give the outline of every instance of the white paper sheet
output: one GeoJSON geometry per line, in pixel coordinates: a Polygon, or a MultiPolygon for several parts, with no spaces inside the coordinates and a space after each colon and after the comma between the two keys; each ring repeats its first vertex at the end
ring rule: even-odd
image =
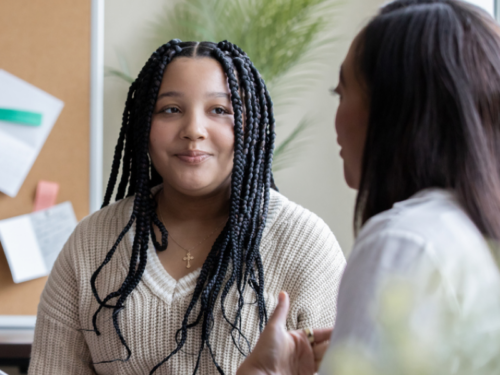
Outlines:
{"type": "Polygon", "coordinates": [[[34,233],[29,215],[24,215],[15,218],[4,220],[0,222],[0,235],[5,254],[9,265],[14,282],[17,283],[29,280],[47,275],[47,270],[34,233]]]}
{"type": "Polygon", "coordinates": [[[65,202],[50,208],[29,214],[7,219],[0,221],[0,238],[11,272],[14,282],[18,283],[47,275],[50,271],[60,251],[74,229],[77,222],[72,206],[70,202],[65,202]]]}
{"type": "Polygon", "coordinates": [[[62,101],[50,95],[38,88],[24,81],[5,71],[0,69],[0,108],[14,109],[42,113],[42,124],[36,127],[10,123],[11,122],[0,121],[0,191],[12,197],[16,196],[62,109],[64,105],[62,101]]]}

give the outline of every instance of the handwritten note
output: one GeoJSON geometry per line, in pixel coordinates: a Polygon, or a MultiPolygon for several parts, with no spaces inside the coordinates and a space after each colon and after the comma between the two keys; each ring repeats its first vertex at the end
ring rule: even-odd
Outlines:
{"type": "Polygon", "coordinates": [[[18,283],[47,275],[51,270],[56,259],[63,246],[76,226],[77,222],[72,206],[70,202],[64,202],[51,208],[7,219],[0,221],[0,238],[14,282],[18,283]]]}
{"type": "Polygon", "coordinates": [[[0,70],[0,108],[9,108],[15,110],[35,112],[42,115],[41,125],[36,127],[23,126],[7,121],[0,121],[0,190],[11,197],[15,197],[26,177],[59,115],[64,105],[62,101],[50,95],[38,88],[26,82],[3,70],[0,70]]]}

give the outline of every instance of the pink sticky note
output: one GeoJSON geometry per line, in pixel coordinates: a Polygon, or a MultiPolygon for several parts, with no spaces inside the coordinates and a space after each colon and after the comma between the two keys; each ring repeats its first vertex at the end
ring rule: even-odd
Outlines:
{"type": "Polygon", "coordinates": [[[44,209],[49,208],[55,205],[59,188],[59,184],[55,182],[43,181],[43,180],[38,183],[36,191],[34,206],[34,211],[38,211],[44,209]]]}

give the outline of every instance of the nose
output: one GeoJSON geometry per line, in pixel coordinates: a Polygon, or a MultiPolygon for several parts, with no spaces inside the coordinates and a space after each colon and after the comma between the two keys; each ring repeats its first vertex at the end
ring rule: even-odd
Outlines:
{"type": "Polygon", "coordinates": [[[206,127],[206,122],[203,115],[194,111],[185,117],[185,121],[181,130],[180,134],[181,138],[186,139],[191,141],[202,140],[206,139],[208,135],[206,127]]]}

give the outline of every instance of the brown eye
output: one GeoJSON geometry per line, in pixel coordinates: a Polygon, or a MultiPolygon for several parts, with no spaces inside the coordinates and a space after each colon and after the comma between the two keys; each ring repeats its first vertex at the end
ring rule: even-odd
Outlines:
{"type": "Polygon", "coordinates": [[[169,107],[167,108],[163,108],[161,112],[168,114],[173,114],[178,113],[180,112],[178,108],[174,107],[169,107]]]}
{"type": "Polygon", "coordinates": [[[219,115],[228,114],[228,113],[224,108],[220,107],[217,107],[213,109],[212,112],[214,112],[214,113],[219,115]]]}

